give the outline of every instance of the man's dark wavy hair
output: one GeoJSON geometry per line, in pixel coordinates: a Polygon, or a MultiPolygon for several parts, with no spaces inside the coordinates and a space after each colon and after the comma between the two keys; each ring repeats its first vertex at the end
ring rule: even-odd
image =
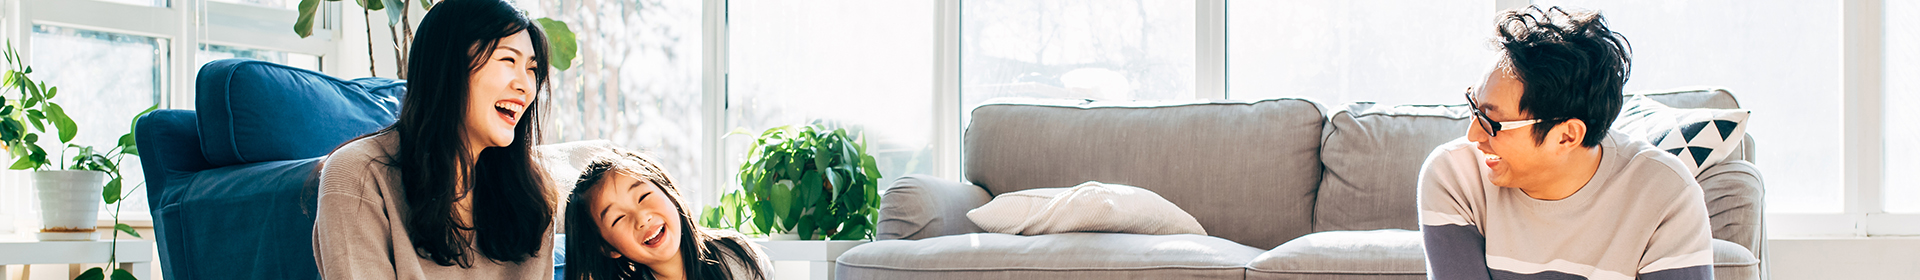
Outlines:
{"type": "Polygon", "coordinates": [[[1630,75],[1631,50],[1626,37],[1606,27],[1604,17],[1597,11],[1568,11],[1559,7],[1542,9],[1537,6],[1501,11],[1494,41],[1503,54],[1502,66],[1514,72],[1524,88],[1518,106],[1519,110],[1531,113],[1535,119],[1546,120],[1532,128],[1537,145],[1542,142],[1554,126],[1569,119],[1580,119],[1588,126],[1582,147],[1596,147],[1607,134],[1623,105],[1623,88],[1630,75]]]}

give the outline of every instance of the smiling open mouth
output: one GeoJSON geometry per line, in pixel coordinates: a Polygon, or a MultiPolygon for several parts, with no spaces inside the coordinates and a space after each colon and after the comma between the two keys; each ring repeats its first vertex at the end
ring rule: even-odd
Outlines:
{"type": "Polygon", "coordinates": [[[663,224],[662,226],[658,227],[657,231],[644,241],[643,244],[650,247],[659,244],[663,238],[666,230],[663,224]]]}
{"type": "Polygon", "coordinates": [[[494,106],[499,114],[501,114],[502,119],[510,123],[517,123],[517,118],[520,112],[524,111],[525,106],[520,104],[503,100],[495,102],[494,106]]]}

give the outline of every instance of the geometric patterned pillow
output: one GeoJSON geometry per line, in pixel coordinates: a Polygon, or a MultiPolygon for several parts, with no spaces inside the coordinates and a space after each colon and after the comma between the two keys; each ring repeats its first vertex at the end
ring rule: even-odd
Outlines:
{"type": "Polygon", "coordinates": [[[1639,95],[1629,96],[1613,129],[1649,143],[1679,158],[1693,175],[1698,176],[1706,167],[1710,167],[1726,159],[1741,144],[1751,111],[1736,109],[1677,109],[1639,95]]]}

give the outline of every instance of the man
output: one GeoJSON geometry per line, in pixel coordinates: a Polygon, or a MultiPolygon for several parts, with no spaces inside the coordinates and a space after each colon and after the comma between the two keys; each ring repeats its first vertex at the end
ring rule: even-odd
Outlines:
{"type": "Polygon", "coordinates": [[[1608,29],[1599,13],[1529,8],[1501,12],[1495,40],[1503,56],[1480,87],[1469,89],[1467,98],[1475,117],[1463,138],[1436,148],[1427,159],[1420,178],[1420,218],[1431,279],[1711,279],[1710,229],[1702,191],[1678,159],[1649,145],[1608,129],[1623,106],[1622,88],[1629,75],[1630,51],[1623,36],[1608,29]]]}

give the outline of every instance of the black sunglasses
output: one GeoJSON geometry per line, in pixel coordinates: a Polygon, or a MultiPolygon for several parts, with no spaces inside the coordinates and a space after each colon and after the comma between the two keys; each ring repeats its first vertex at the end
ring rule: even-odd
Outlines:
{"type": "Polygon", "coordinates": [[[1468,101],[1469,108],[1473,114],[1478,120],[1479,126],[1491,137],[1495,137],[1499,131],[1510,130],[1538,123],[1563,120],[1566,118],[1558,118],[1550,120],[1534,119],[1504,122],[1497,122],[1488,117],[1484,111],[1480,110],[1477,101],[1472,97],[1473,91],[1473,87],[1468,87],[1464,95],[1468,101]]]}

